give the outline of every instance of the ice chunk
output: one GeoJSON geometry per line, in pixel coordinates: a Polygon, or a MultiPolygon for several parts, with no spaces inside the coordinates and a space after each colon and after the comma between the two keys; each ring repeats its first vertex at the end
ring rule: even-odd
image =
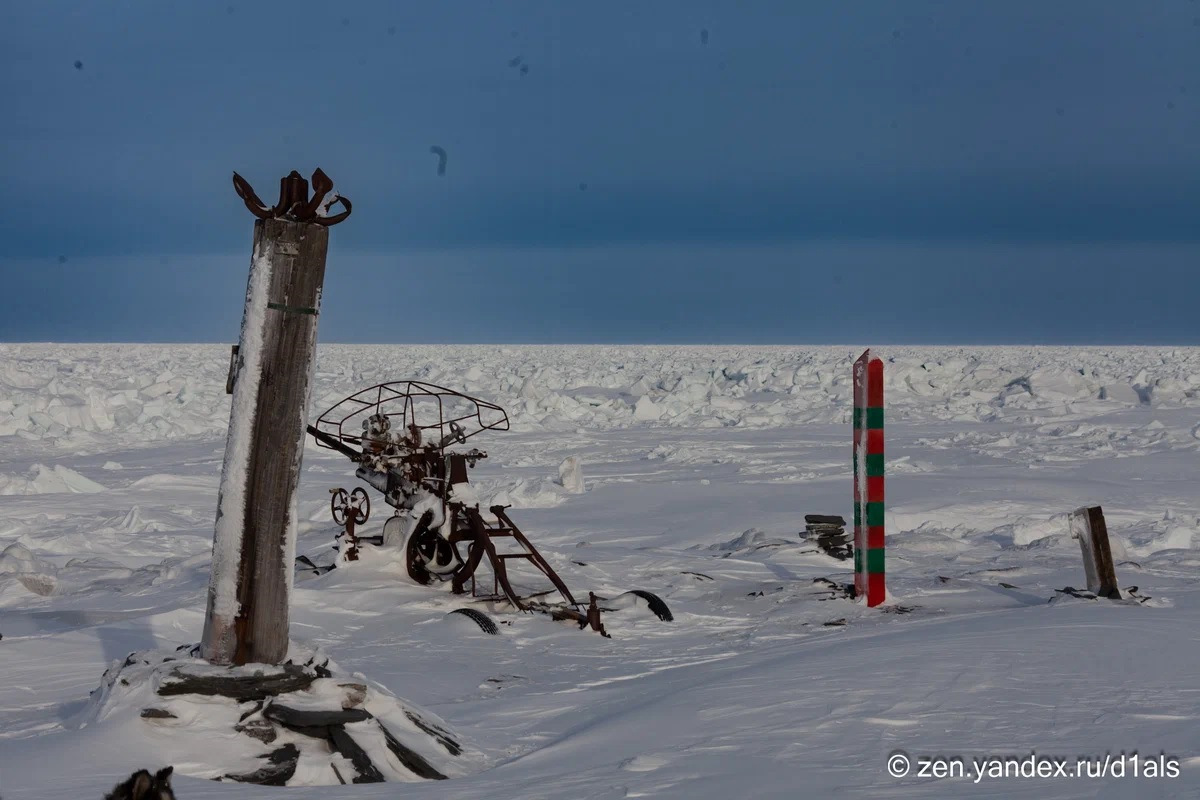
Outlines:
{"type": "Polygon", "coordinates": [[[566,491],[575,494],[582,494],[585,490],[580,457],[572,455],[566,458],[559,466],[559,481],[566,491]]]}

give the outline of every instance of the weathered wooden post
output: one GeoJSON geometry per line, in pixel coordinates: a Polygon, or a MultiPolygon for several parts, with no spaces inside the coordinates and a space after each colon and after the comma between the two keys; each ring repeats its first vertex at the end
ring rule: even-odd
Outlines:
{"type": "Polygon", "coordinates": [[[255,217],[253,252],[232,389],[232,408],[219,493],[211,573],[201,655],[213,664],[281,663],[288,651],[289,607],[296,534],[295,495],[299,478],[315,352],[318,319],[328,241],[328,226],[344,220],[350,214],[350,203],[336,194],[325,200],[333,184],[319,168],[313,175],[314,197],[308,198],[308,182],[295,171],[281,180],[280,202],[273,208],[266,208],[246,182],[234,173],[235,189],[255,217]],[[331,205],[340,201],[346,209],[333,217],[325,215],[331,205]]]}
{"type": "Polygon", "coordinates": [[[1118,599],[1122,597],[1117,581],[1105,519],[1101,506],[1079,508],[1070,514],[1069,521],[1072,536],[1080,541],[1088,590],[1099,597],[1118,599]]]}

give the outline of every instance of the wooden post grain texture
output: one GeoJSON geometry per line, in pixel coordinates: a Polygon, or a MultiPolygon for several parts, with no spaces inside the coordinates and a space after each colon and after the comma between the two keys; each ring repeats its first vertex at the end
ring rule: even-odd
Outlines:
{"type": "Polygon", "coordinates": [[[237,361],[238,373],[233,385],[233,408],[218,502],[218,517],[206,620],[201,653],[212,664],[280,663],[287,657],[290,596],[295,545],[295,495],[298,487],[315,353],[317,327],[328,242],[328,229],[319,225],[274,219],[255,221],[253,259],[237,361]],[[227,596],[236,581],[236,604],[227,596]]]}
{"type": "Polygon", "coordinates": [[[1070,527],[1073,537],[1079,539],[1082,553],[1088,590],[1100,597],[1120,599],[1121,594],[1117,581],[1106,523],[1101,506],[1081,507],[1070,514],[1070,527]]]}

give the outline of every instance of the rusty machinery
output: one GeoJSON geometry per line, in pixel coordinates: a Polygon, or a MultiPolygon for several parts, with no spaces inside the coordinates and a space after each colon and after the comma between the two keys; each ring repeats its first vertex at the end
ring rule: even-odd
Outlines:
{"type": "MultiPolygon", "coordinates": [[[[545,613],[558,620],[570,620],[606,635],[600,613],[643,601],[662,621],[674,618],[660,597],[639,589],[608,600],[589,592],[586,602],[579,601],[507,513],[508,506],[492,505],[489,519],[481,510],[468,479],[468,470],[488,455],[477,448],[450,450],[484,431],[508,431],[510,422],[504,409],[490,402],[429,383],[409,380],[379,384],[350,395],[327,410],[307,430],[319,446],[336,450],[358,465],[355,475],[382,494],[384,501],[395,510],[378,536],[360,537],[357,531],[370,515],[370,501],[365,489],[332,489],[331,510],[336,523],[344,528],[343,558],[357,559],[359,538],[404,550],[407,573],[417,584],[449,583],[452,591],[488,601],[506,602],[520,611],[545,613]],[[528,565],[543,575],[553,588],[523,595],[514,586],[509,573],[516,565],[528,565]],[[491,572],[490,581],[478,574],[485,561],[491,572]]],[[[485,629],[493,633],[495,626],[475,610],[462,610],[485,629]]]]}

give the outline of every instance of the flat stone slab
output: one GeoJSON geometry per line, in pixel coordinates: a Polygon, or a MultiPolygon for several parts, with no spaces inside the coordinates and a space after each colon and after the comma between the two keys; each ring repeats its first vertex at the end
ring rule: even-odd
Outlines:
{"type": "Polygon", "coordinates": [[[226,774],[225,778],[238,782],[274,786],[283,786],[293,777],[298,763],[300,752],[294,744],[289,743],[266,755],[268,763],[254,772],[240,775],[226,774]]]}
{"type": "Polygon", "coordinates": [[[380,722],[375,720],[384,735],[388,748],[407,769],[422,778],[433,780],[445,780],[447,776],[438,771],[421,756],[404,745],[380,722]]]}
{"type": "Polygon", "coordinates": [[[350,760],[358,774],[352,781],[354,784],[384,782],[385,778],[374,765],[367,754],[341,726],[334,726],[329,729],[331,743],[335,750],[350,760]]]}
{"type": "Polygon", "coordinates": [[[281,671],[268,674],[192,674],[177,668],[171,672],[171,680],[160,684],[156,692],[162,696],[191,694],[224,696],[241,701],[262,700],[268,697],[306,689],[317,676],[296,665],[282,665],[281,671]]]}
{"type": "Polygon", "coordinates": [[[805,515],[804,519],[807,524],[835,524],[844,527],[847,521],[842,517],[834,515],[813,515],[805,515]]]}
{"type": "Polygon", "coordinates": [[[338,725],[370,719],[372,715],[364,709],[357,708],[330,710],[301,710],[292,708],[275,701],[263,710],[263,716],[267,719],[291,728],[317,728],[338,725]]]}

